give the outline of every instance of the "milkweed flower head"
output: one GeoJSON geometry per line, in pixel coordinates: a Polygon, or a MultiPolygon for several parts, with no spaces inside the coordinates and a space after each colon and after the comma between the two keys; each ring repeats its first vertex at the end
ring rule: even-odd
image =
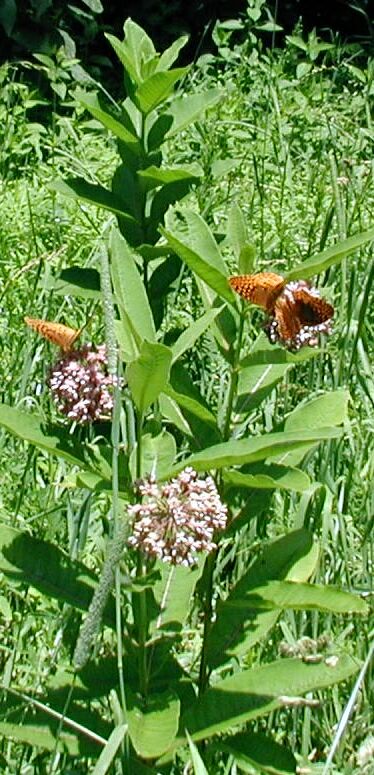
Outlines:
{"type": "Polygon", "coordinates": [[[91,344],[85,344],[80,349],[67,351],[51,368],[47,383],[51,390],[52,396],[59,410],[70,419],[80,423],[90,423],[104,418],[111,414],[113,407],[112,388],[116,380],[108,374],[106,349],[105,344],[95,347],[91,344]]]}
{"type": "Polygon", "coordinates": [[[166,484],[157,484],[152,477],[140,481],[137,486],[139,493],[143,498],[143,502],[129,506],[129,514],[133,519],[133,532],[128,541],[130,546],[138,548],[146,555],[174,565],[191,566],[196,563],[196,554],[200,552],[210,552],[218,546],[213,540],[215,531],[225,529],[227,519],[227,508],[222,502],[212,477],[198,478],[197,472],[192,467],[188,467],[166,484]]]}

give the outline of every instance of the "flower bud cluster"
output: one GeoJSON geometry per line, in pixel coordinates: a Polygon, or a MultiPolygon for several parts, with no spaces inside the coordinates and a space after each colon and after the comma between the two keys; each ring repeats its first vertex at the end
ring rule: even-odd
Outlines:
{"type": "Polygon", "coordinates": [[[195,554],[201,552],[209,552],[215,549],[214,532],[226,528],[227,508],[221,501],[213,479],[209,476],[200,480],[196,472],[189,466],[168,483],[159,485],[151,478],[142,481],[137,485],[144,502],[129,506],[129,515],[134,518],[133,533],[129,540],[129,545],[140,549],[147,555],[175,565],[192,566],[196,561],[195,554]]]}
{"type": "Polygon", "coordinates": [[[112,387],[114,383],[113,377],[108,374],[106,350],[105,345],[95,347],[89,343],[78,349],[69,351],[62,356],[51,369],[47,383],[51,390],[53,398],[57,405],[59,410],[70,419],[82,423],[87,423],[102,419],[110,415],[113,407],[112,387]]]}

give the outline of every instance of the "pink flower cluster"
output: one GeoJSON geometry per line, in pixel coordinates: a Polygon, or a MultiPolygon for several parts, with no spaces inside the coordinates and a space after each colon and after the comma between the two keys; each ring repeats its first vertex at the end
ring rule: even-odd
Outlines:
{"type": "Polygon", "coordinates": [[[70,419],[82,423],[93,422],[109,415],[113,407],[113,401],[111,389],[114,383],[113,378],[107,373],[107,361],[105,344],[94,348],[91,344],[86,344],[79,349],[70,351],[62,356],[51,369],[47,384],[50,388],[58,409],[70,419]]]}
{"type": "Polygon", "coordinates": [[[197,473],[189,466],[167,484],[159,485],[151,478],[140,482],[137,488],[144,499],[143,503],[129,506],[129,515],[134,518],[133,534],[129,539],[129,545],[140,549],[147,555],[175,565],[192,566],[196,561],[194,554],[200,552],[209,552],[216,548],[216,544],[213,540],[215,530],[223,530],[226,526],[227,508],[221,501],[213,479],[209,476],[204,479],[197,478],[197,473]]]}

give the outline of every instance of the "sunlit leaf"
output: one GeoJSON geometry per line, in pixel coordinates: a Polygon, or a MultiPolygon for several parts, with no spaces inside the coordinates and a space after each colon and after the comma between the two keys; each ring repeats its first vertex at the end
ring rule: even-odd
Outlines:
{"type": "Polygon", "coordinates": [[[132,394],[133,400],[141,416],[151,404],[157,399],[159,395],[166,387],[168,381],[172,357],[172,353],[170,349],[164,345],[156,343],[149,342],[145,340],[142,345],[138,358],[130,363],[127,367],[126,372],[127,381],[132,394]]]}
{"type": "Polygon", "coordinates": [[[339,263],[348,255],[369,242],[374,241],[374,227],[366,231],[356,234],[334,245],[320,253],[307,259],[286,273],[287,280],[306,279],[311,276],[318,274],[335,264],[339,263]]]}

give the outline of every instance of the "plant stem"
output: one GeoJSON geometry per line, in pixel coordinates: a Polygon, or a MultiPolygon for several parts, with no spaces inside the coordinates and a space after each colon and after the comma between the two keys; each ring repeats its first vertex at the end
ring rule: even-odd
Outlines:
{"type": "MultiPolygon", "coordinates": [[[[208,637],[211,628],[213,604],[213,580],[218,550],[216,550],[208,556],[206,564],[205,598],[204,603],[204,617],[203,640],[201,659],[199,673],[198,691],[200,696],[204,691],[207,686],[209,677],[208,673],[207,652],[208,637]]],[[[224,441],[228,440],[230,436],[232,412],[237,389],[238,377],[238,368],[240,357],[244,326],[244,313],[242,313],[240,319],[236,347],[230,377],[230,384],[227,402],[223,434],[224,441]]]]}
{"type": "MultiPolygon", "coordinates": [[[[146,648],[147,624],[147,612],[146,589],[135,596],[133,611],[135,620],[137,625],[139,653],[139,685],[141,693],[145,696],[147,692],[147,671],[146,648]]],[[[142,441],[143,415],[138,412],[137,417],[136,471],[136,479],[139,480],[142,475],[142,441]]],[[[140,551],[138,553],[136,577],[140,579],[146,575],[146,568],[143,557],[140,551]]]]}

